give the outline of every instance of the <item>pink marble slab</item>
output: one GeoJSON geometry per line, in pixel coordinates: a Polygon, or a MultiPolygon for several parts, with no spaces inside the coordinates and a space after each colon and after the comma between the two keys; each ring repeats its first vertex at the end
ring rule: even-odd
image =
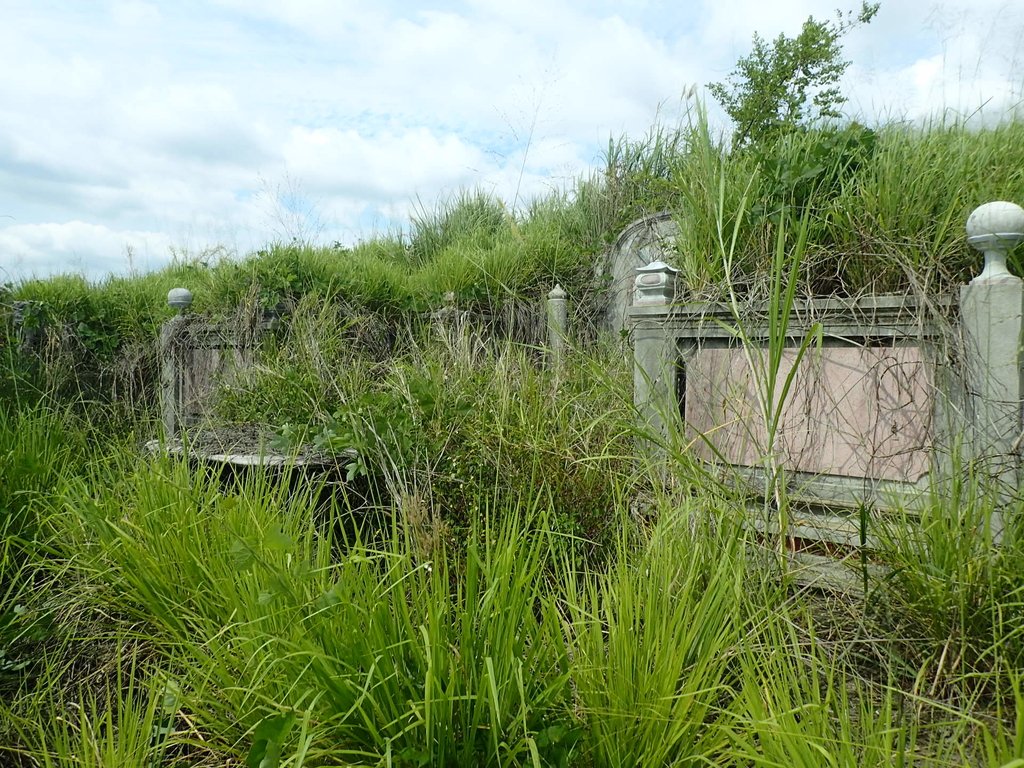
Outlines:
{"type": "MultiPolygon", "coordinates": [[[[933,432],[934,393],[933,370],[917,346],[879,348],[859,347],[810,348],[800,363],[782,412],[774,448],[784,466],[792,471],[894,481],[915,482],[929,471],[933,432]]],[[[708,460],[715,458],[741,466],[762,466],[764,457],[772,450],[751,367],[742,349],[702,349],[686,359],[685,418],[697,454],[708,460]],[[699,437],[702,433],[712,445],[699,437]]],[[[796,350],[785,351],[776,386],[780,390],[796,359],[796,350]]],[[[758,351],[753,350],[756,371],[758,351]]],[[[773,408],[778,408],[779,393],[773,408]]]]}

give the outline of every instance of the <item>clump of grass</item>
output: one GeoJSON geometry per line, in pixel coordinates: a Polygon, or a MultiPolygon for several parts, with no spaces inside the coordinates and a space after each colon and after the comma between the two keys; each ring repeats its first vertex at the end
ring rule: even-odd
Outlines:
{"type": "MultiPolygon", "coordinates": [[[[149,675],[136,658],[123,659],[119,656],[115,659],[116,671],[112,683],[99,692],[82,687],[76,692],[78,700],[70,703],[43,697],[37,704],[36,717],[20,716],[17,723],[25,749],[42,768],[113,768],[117,766],[162,765],[168,756],[168,744],[173,731],[173,714],[177,708],[177,697],[173,688],[162,675],[149,675]]],[[[58,691],[51,688],[48,692],[53,697],[58,691]]]]}
{"type": "Polygon", "coordinates": [[[423,267],[435,260],[440,254],[457,246],[487,250],[504,234],[509,232],[514,220],[501,200],[480,190],[459,192],[453,198],[440,202],[435,209],[427,209],[422,204],[412,218],[408,250],[409,263],[415,267],[423,267]]]}
{"type": "Polygon", "coordinates": [[[298,732],[280,732],[281,749],[345,758],[470,764],[484,754],[497,761],[521,761],[552,746],[537,743],[537,735],[565,710],[567,659],[550,573],[563,546],[542,523],[541,497],[529,498],[492,528],[487,522],[462,555],[450,560],[440,549],[427,561],[398,523],[380,548],[349,541],[340,560],[326,531],[317,531],[308,517],[308,497],[286,498],[257,481],[224,496],[212,482],[190,476],[185,465],[156,464],[131,472],[118,488],[95,497],[86,489],[68,491],[67,504],[75,547],[89,554],[79,565],[89,580],[109,585],[104,599],[144,626],[155,646],[185,665],[180,682],[192,723],[227,755],[251,748],[260,729],[290,713],[310,726],[305,747],[298,732]],[[532,514],[542,525],[528,526],[532,514]]]}
{"type": "MultiPolygon", "coordinates": [[[[54,555],[49,545],[47,509],[51,498],[59,493],[68,476],[80,470],[90,452],[86,429],[75,417],[64,410],[55,410],[39,402],[22,404],[17,403],[0,405],[0,699],[10,696],[31,682],[45,664],[44,653],[53,635],[52,616],[54,609],[39,593],[38,584],[46,582],[45,573],[48,562],[54,555]]],[[[0,716],[0,744],[9,736],[9,724],[0,716]]]]}
{"type": "Polygon", "coordinates": [[[732,757],[742,764],[760,766],[805,766],[830,765],[884,766],[917,764],[921,724],[892,680],[871,681],[845,663],[843,653],[829,652],[828,647],[816,639],[811,621],[810,632],[797,627],[790,614],[801,607],[787,604],[757,627],[740,653],[739,691],[724,720],[732,757]]]}
{"type": "Polygon", "coordinates": [[[715,759],[723,748],[720,729],[715,725],[720,707],[732,697],[736,653],[749,619],[743,605],[745,575],[742,533],[727,523],[718,528],[698,505],[688,505],[661,520],[637,553],[623,552],[613,568],[601,578],[581,580],[569,573],[569,609],[567,631],[571,639],[577,707],[583,716],[588,754],[597,765],[649,765],[694,764],[715,759]]]}
{"type": "Polygon", "coordinates": [[[405,349],[386,361],[370,362],[351,346],[354,318],[342,316],[333,306],[302,305],[295,314],[286,342],[268,349],[254,369],[234,382],[221,407],[226,418],[274,425],[285,435],[334,454],[356,448],[359,457],[348,465],[352,477],[365,476],[381,488],[378,498],[420,497],[433,515],[460,530],[468,529],[477,515],[479,499],[532,487],[549,494],[552,513],[564,530],[596,543],[607,542],[611,527],[608,510],[620,501],[634,471],[629,456],[632,431],[632,406],[627,384],[630,374],[621,355],[608,348],[598,356],[574,355],[561,373],[539,369],[531,351],[509,342],[483,342],[471,327],[405,329],[405,349]]]}
{"type": "Polygon", "coordinates": [[[876,600],[884,607],[896,633],[912,633],[906,652],[915,661],[928,669],[926,687],[931,694],[966,688],[990,689],[1001,677],[1024,662],[1024,590],[1019,576],[1024,558],[1018,525],[1020,500],[1007,500],[967,466],[958,468],[933,486],[917,504],[901,507],[892,518],[878,528],[880,547],[877,555],[892,571],[877,589],[876,600]],[[995,526],[1006,525],[997,544],[995,526]]]}

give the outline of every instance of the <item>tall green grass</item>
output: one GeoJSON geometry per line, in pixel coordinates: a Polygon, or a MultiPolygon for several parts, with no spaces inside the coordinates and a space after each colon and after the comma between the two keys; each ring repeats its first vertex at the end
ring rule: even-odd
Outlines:
{"type": "Polygon", "coordinates": [[[359,457],[348,466],[351,474],[379,484],[383,496],[408,499],[458,531],[468,528],[478,513],[480,498],[519,494],[524,487],[546,492],[557,525],[595,544],[607,543],[614,525],[607,511],[621,501],[628,488],[641,485],[632,461],[633,413],[629,385],[631,372],[621,354],[608,347],[593,356],[574,353],[564,374],[539,369],[534,352],[511,342],[484,342],[473,329],[409,331],[404,353],[385,361],[370,361],[344,339],[347,320],[333,309],[303,304],[296,313],[287,340],[268,350],[251,371],[236,380],[223,399],[221,415],[228,420],[275,424],[285,435],[334,453],[357,448],[359,457]]]}
{"type": "MultiPolygon", "coordinates": [[[[41,403],[26,403],[22,407],[16,402],[0,405],[0,698],[11,696],[27,681],[39,672],[46,647],[52,636],[53,607],[38,595],[39,585],[47,583],[50,560],[54,557],[47,529],[48,505],[69,477],[81,469],[88,453],[86,429],[74,416],[63,410],[54,410],[41,403]]],[[[9,736],[9,724],[0,716],[0,743],[9,736]]]]}
{"type": "MultiPolygon", "coordinates": [[[[990,629],[974,626],[969,644],[954,637],[943,663],[941,636],[950,624],[931,623],[947,612],[955,621],[959,604],[935,599],[937,588],[977,602],[989,627],[1013,612],[1014,560],[978,570],[983,588],[974,591],[962,574],[976,571],[951,550],[948,573],[911,535],[895,539],[883,557],[898,568],[886,591],[872,595],[887,611],[863,612],[855,602],[838,612],[822,611],[822,598],[788,590],[761,566],[760,542],[747,533],[744,500],[705,478],[682,481],[674,496],[646,487],[647,506],[635,507],[636,485],[628,472],[612,474],[617,491],[606,505],[616,533],[604,559],[592,560],[578,533],[565,530],[550,486],[522,477],[477,486],[472,524],[457,534],[440,534],[428,513],[429,476],[410,481],[385,522],[352,524],[353,511],[339,504],[318,508],[321,488],[277,484],[260,475],[227,480],[180,461],[140,458],[128,444],[108,446],[105,457],[83,463],[33,448],[49,469],[47,490],[32,491],[43,548],[32,555],[35,589],[25,604],[49,609],[51,636],[36,647],[38,666],[1,705],[8,758],[41,765],[1005,765],[1019,754],[1021,698],[1016,663],[1006,654],[1018,635],[1012,622],[990,629]]],[[[545,391],[508,358],[474,360],[480,377],[500,408],[495,419],[514,444],[517,423],[545,391]]],[[[934,549],[964,522],[947,511],[924,520],[921,540],[934,549]]],[[[557,418],[523,422],[539,443],[575,439],[559,432],[557,418]]],[[[562,419],[596,395],[569,387],[562,419]]],[[[598,466],[613,452],[602,440],[583,449],[598,466]]],[[[402,370],[394,385],[406,386],[431,354],[402,370]]],[[[474,369],[448,371],[454,384],[474,369]]],[[[74,433],[60,436],[59,445],[74,445],[74,433]]]]}
{"type": "Polygon", "coordinates": [[[159,462],[120,472],[121,482],[94,481],[70,485],[63,499],[64,541],[80,579],[95,586],[90,598],[140,633],[167,667],[188,711],[187,726],[226,756],[252,754],[262,728],[293,722],[275,735],[283,754],[397,764],[544,764],[590,753],[599,765],[688,753],[726,689],[727,651],[742,634],[742,564],[705,544],[703,558],[694,557],[700,538],[677,539],[686,522],[668,523],[649,543],[623,544],[620,564],[604,575],[586,574],[571,542],[550,527],[545,495],[526,496],[502,511],[483,499],[479,530],[464,550],[425,549],[407,523],[396,521],[384,540],[373,546],[358,539],[339,542],[310,519],[310,499],[253,480],[227,493],[183,464],[159,462]],[[648,709],[639,731],[632,726],[637,705],[648,709]],[[619,650],[608,656],[603,649],[605,631],[619,650]],[[703,572],[714,561],[718,575],[703,572]],[[694,634],[675,634],[689,624],[694,634]],[[637,631],[651,634],[638,644],[637,631]]]}
{"type": "Polygon", "coordinates": [[[724,746],[718,720],[721,710],[731,700],[738,670],[737,654],[751,618],[744,596],[749,585],[744,560],[742,531],[727,521],[713,521],[698,504],[688,505],[661,520],[636,552],[623,551],[611,571],[596,578],[581,578],[570,572],[568,605],[578,707],[585,715],[585,729],[597,765],[701,765],[718,757],[724,746]]]}
{"type": "Polygon", "coordinates": [[[169,757],[166,747],[177,697],[160,674],[150,675],[136,658],[127,659],[115,658],[116,673],[99,692],[87,689],[79,690],[80,699],[62,713],[63,702],[58,698],[61,691],[55,685],[36,700],[35,717],[18,717],[16,725],[24,747],[19,753],[43,768],[109,768],[113,766],[149,766],[165,764],[169,757]]]}
{"type": "Polygon", "coordinates": [[[1020,498],[1008,500],[994,491],[983,476],[967,466],[958,466],[948,479],[938,480],[917,504],[905,506],[879,527],[879,556],[891,569],[889,576],[877,588],[876,600],[886,609],[897,633],[908,633],[908,650],[916,662],[928,668],[928,690],[933,693],[951,687],[991,691],[1003,683],[1006,674],[1024,663],[1024,584],[1020,577],[1024,556],[1020,534],[1020,498]],[[993,518],[1011,521],[998,544],[992,531],[993,518]]]}

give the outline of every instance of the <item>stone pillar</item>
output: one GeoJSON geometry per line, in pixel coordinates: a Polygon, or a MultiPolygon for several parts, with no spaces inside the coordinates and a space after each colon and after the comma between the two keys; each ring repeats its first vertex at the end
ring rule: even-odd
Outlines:
{"type": "Polygon", "coordinates": [[[432,312],[430,316],[433,328],[438,337],[444,340],[446,344],[451,345],[456,337],[459,318],[459,312],[456,306],[456,297],[454,292],[449,291],[444,294],[442,307],[432,312]]]}
{"type": "Polygon", "coordinates": [[[635,269],[633,304],[628,313],[632,330],[634,353],[634,402],[640,418],[640,426],[651,431],[652,436],[666,436],[668,432],[668,417],[677,407],[676,376],[677,352],[674,348],[675,344],[667,326],[670,309],[675,297],[675,280],[678,270],[662,261],[656,261],[635,269]]]}
{"type": "Polygon", "coordinates": [[[564,360],[568,328],[567,301],[567,294],[558,284],[547,294],[547,331],[549,358],[549,365],[556,370],[560,369],[564,360]]]}
{"type": "MultiPolygon", "coordinates": [[[[987,475],[1000,486],[1000,498],[1018,493],[1020,486],[1020,450],[1022,439],[1022,405],[1024,401],[1024,383],[1021,352],[1024,328],[1024,281],[1010,273],[1006,266],[1007,255],[1024,237],[1024,210],[1012,203],[994,202],[978,207],[967,221],[968,242],[985,255],[984,269],[960,291],[961,319],[966,354],[969,413],[973,423],[970,436],[971,457],[987,475]]],[[[1002,516],[993,516],[992,537],[998,541],[1003,529],[1002,516]]]]}
{"type": "Polygon", "coordinates": [[[12,310],[12,319],[15,333],[15,337],[18,341],[18,350],[20,354],[25,355],[39,352],[46,336],[45,315],[39,302],[29,301],[16,301],[11,304],[12,310]]]}
{"type": "Polygon", "coordinates": [[[184,362],[179,343],[180,332],[186,321],[184,316],[185,312],[192,302],[192,293],[183,288],[175,288],[168,292],[167,302],[179,312],[161,327],[159,342],[161,381],[160,404],[166,439],[170,439],[178,436],[183,426],[182,420],[183,408],[183,375],[182,366],[184,362]]]}

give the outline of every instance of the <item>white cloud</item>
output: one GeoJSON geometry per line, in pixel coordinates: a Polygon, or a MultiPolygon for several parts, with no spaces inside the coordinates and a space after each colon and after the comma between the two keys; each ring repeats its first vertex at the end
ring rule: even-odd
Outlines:
{"type": "Polygon", "coordinates": [[[372,200],[382,200],[409,193],[427,185],[454,186],[470,183],[473,177],[486,163],[481,151],[453,135],[438,136],[426,128],[415,128],[398,135],[388,134],[366,138],[354,129],[342,130],[336,128],[310,129],[296,127],[291,132],[284,149],[284,159],[288,169],[317,192],[354,190],[367,195],[372,200]]]}
{"type": "MultiPolygon", "coordinates": [[[[278,187],[294,187],[293,209],[319,219],[325,239],[356,240],[367,228],[392,229],[419,199],[426,206],[466,185],[490,189],[510,203],[565,183],[599,159],[610,135],[644,135],[659,114],[673,116],[687,87],[723,78],[749,46],[752,32],[795,34],[807,16],[833,18],[835,0],[718,0],[673,4],[644,0],[453,0],[428,6],[381,0],[222,0],[201,6],[154,0],[113,0],[104,4],[16,1],[0,26],[0,70],[18,75],[0,79],[0,215],[3,268],[15,275],[77,264],[91,272],[126,269],[125,244],[161,260],[171,243],[200,249],[219,240],[243,250],[282,233],[278,187]]],[[[998,0],[957,1],[924,8],[915,0],[885,0],[875,22],[848,35],[850,109],[862,116],[924,117],[946,106],[968,112],[987,100],[993,113],[1022,99],[1024,9],[998,0]]]]}
{"type": "Polygon", "coordinates": [[[242,111],[233,93],[221,84],[174,84],[166,87],[144,87],[130,94],[114,107],[114,118],[121,136],[131,137],[139,144],[152,152],[174,157],[180,161],[191,163],[259,166],[272,153],[270,132],[260,121],[242,111]]]}
{"type": "Polygon", "coordinates": [[[97,279],[110,272],[127,272],[133,269],[145,271],[165,264],[170,260],[172,243],[167,235],[161,232],[131,231],[116,231],[102,225],[78,221],[59,223],[12,225],[0,229],[0,280],[61,273],[81,273],[92,279],[97,279]]]}
{"type": "Polygon", "coordinates": [[[128,0],[124,2],[114,2],[111,7],[110,13],[115,24],[129,31],[155,26],[161,22],[162,16],[158,7],[150,3],[133,0],[128,0]]]}
{"type": "Polygon", "coordinates": [[[784,2],[753,2],[749,0],[703,0],[697,13],[700,43],[713,62],[729,70],[738,57],[747,53],[754,33],[769,41],[781,34],[796,35],[807,18],[812,15],[821,20],[832,17],[835,9],[830,3],[823,6],[827,9],[822,12],[823,3],[815,0],[788,0],[784,2]]]}

